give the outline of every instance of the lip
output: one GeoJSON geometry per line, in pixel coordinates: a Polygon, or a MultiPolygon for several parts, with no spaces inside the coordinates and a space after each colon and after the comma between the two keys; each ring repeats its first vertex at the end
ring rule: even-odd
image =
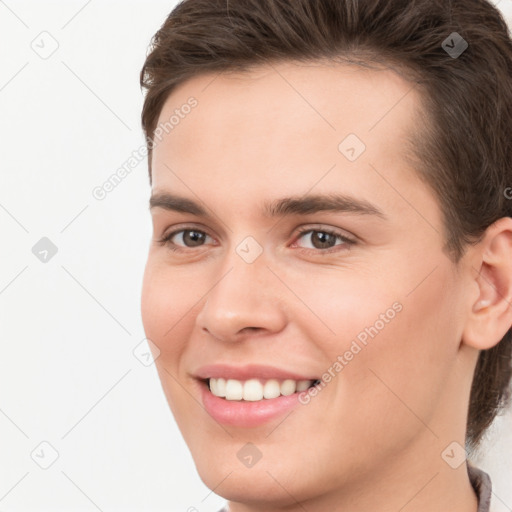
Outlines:
{"type": "Polygon", "coordinates": [[[317,378],[270,366],[253,364],[242,366],[234,366],[226,364],[212,364],[203,366],[195,371],[194,376],[200,385],[202,403],[205,409],[212,418],[219,423],[236,427],[251,428],[260,426],[285,414],[299,404],[299,391],[291,395],[258,401],[230,400],[213,395],[209,389],[207,378],[219,378],[234,379],[243,381],[253,378],[265,380],[270,379],[284,380],[289,379],[298,381],[303,380],[317,380],[317,378]]]}
{"type": "Polygon", "coordinates": [[[241,401],[231,401],[213,395],[209,389],[207,382],[200,381],[202,403],[205,409],[212,418],[219,423],[236,427],[249,428],[257,427],[281,416],[299,404],[299,392],[288,396],[282,396],[271,399],[264,399],[256,402],[240,400],[241,401]]]}
{"type": "Polygon", "coordinates": [[[288,379],[297,380],[317,380],[319,376],[302,375],[298,373],[266,365],[255,364],[240,366],[236,366],[225,364],[211,364],[203,366],[196,370],[193,374],[196,378],[203,380],[211,378],[221,378],[241,380],[244,381],[253,378],[264,379],[262,380],[271,379],[284,380],[288,379]]]}

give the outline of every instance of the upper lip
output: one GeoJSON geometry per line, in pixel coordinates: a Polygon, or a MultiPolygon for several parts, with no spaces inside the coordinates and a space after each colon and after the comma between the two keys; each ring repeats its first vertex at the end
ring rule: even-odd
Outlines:
{"type": "Polygon", "coordinates": [[[241,366],[236,366],[225,364],[210,364],[201,367],[194,372],[195,377],[205,380],[211,378],[225,378],[245,381],[251,378],[284,380],[289,379],[300,381],[301,380],[315,380],[318,378],[306,375],[302,375],[296,372],[265,365],[254,364],[241,366]]]}

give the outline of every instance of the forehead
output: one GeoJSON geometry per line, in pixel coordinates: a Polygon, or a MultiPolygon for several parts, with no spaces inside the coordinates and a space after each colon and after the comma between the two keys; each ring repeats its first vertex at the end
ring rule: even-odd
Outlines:
{"type": "MultiPolygon", "coordinates": [[[[361,107],[368,105],[370,117],[363,120],[362,127],[366,131],[378,124],[384,115],[395,109],[396,103],[404,103],[401,110],[410,110],[418,100],[418,93],[407,94],[414,91],[415,85],[401,77],[397,72],[386,67],[376,65],[371,67],[321,60],[323,61],[301,62],[288,61],[255,66],[243,72],[226,70],[198,75],[178,85],[169,96],[160,114],[160,120],[164,121],[192,95],[199,99],[202,106],[201,110],[220,111],[225,119],[237,106],[254,114],[254,109],[261,107],[261,115],[271,116],[270,107],[282,106],[283,111],[289,106],[297,109],[297,117],[303,117],[306,112],[313,113],[331,129],[342,128],[343,118],[355,113],[362,113],[361,107]],[[234,107],[226,110],[225,100],[234,107]],[[406,102],[401,101],[405,95],[410,96],[406,102]]],[[[352,124],[356,120],[346,119],[352,124]]],[[[289,119],[292,112],[286,112],[289,119]]]]}
{"type": "Polygon", "coordinates": [[[360,195],[390,203],[397,202],[397,192],[383,185],[387,177],[404,186],[425,187],[405,158],[410,149],[409,138],[418,125],[418,116],[421,97],[415,86],[390,69],[372,69],[359,66],[325,62],[307,63],[283,62],[256,67],[243,73],[218,72],[197,76],[181,84],[170,94],[157,121],[162,126],[174,116],[172,125],[155,144],[152,162],[153,190],[176,189],[182,192],[199,191],[213,195],[223,189],[240,192],[240,206],[246,204],[243,191],[277,196],[276,187],[286,186],[290,194],[302,194],[314,185],[319,192],[335,188],[357,189],[360,195]],[[193,108],[185,107],[192,99],[196,102],[193,108]]]}

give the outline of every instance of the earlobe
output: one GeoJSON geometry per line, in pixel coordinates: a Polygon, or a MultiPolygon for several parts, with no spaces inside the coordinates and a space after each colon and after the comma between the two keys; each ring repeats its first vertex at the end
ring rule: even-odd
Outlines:
{"type": "Polygon", "coordinates": [[[478,256],[475,261],[472,269],[475,275],[474,281],[478,285],[479,294],[476,300],[472,304],[464,330],[462,340],[465,344],[479,350],[487,350],[498,344],[512,325],[512,218],[506,217],[497,221],[488,228],[482,241],[473,249],[478,256]]]}

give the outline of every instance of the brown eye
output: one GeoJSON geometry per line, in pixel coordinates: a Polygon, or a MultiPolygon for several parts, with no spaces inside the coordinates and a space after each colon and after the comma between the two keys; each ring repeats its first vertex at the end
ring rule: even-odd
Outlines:
{"type": "Polygon", "coordinates": [[[311,237],[310,239],[313,246],[318,249],[325,249],[333,247],[336,243],[336,239],[337,237],[329,233],[319,231],[311,232],[311,237]]]}
{"type": "Polygon", "coordinates": [[[319,251],[327,252],[327,250],[340,245],[348,247],[356,242],[338,233],[326,230],[318,230],[310,229],[301,231],[298,237],[298,240],[302,239],[309,240],[308,245],[301,245],[305,249],[315,249],[319,251]],[[337,243],[339,241],[342,243],[337,243]]]}
{"type": "Polygon", "coordinates": [[[185,245],[189,247],[193,247],[198,246],[202,244],[206,238],[206,234],[199,231],[191,230],[184,230],[182,235],[182,239],[185,245]]]}
{"type": "Polygon", "coordinates": [[[207,238],[212,238],[205,233],[201,231],[193,229],[183,229],[172,232],[165,236],[160,242],[161,244],[166,245],[177,250],[180,250],[184,248],[193,248],[203,246],[207,238]]]}

